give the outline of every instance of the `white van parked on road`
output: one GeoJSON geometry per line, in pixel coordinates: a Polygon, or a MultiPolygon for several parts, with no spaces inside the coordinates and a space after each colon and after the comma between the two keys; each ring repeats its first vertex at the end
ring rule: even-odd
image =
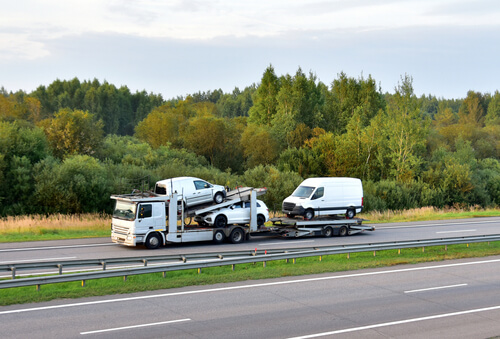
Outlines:
{"type": "Polygon", "coordinates": [[[360,213],[363,207],[363,192],[361,180],[356,178],[336,177],[322,177],[318,178],[310,178],[303,181],[292,194],[283,201],[282,210],[288,217],[293,217],[297,215],[302,215],[307,219],[311,219],[316,216],[329,215],[345,214],[346,218],[352,219],[358,213],[360,213]]]}
{"type": "Polygon", "coordinates": [[[226,196],[226,191],[224,186],[212,184],[204,180],[193,177],[178,177],[157,181],[155,188],[155,193],[161,195],[170,195],[175,192],[183,197],[184,202],[187,207],[205,203],[214,202],[218,204],[223,202],[226,196]]]}

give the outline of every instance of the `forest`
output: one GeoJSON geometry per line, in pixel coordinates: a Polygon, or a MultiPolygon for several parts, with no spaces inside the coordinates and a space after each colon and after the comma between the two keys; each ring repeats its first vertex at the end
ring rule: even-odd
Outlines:
{"type": "Polygon", "coordinates": [[[373,77],[351,77],[342,72],[329,84],[322,83],[311,71],[307,75],[299,68],[295,74],[277,75],[271,64],[263,73],[260,83],[226,93],[219,89],[168,99],[146,91],[132,93],[126,86],[117,87],[105,81],[56,80],[47,86],[41,85],[31,93],[0,88],[0,216],[64,213],[110,212],[113,208],[110,194],[129,193],[134,189],[150,189],[157,180],[179,176],[194,176],[232,188],[239,186],[268,187],[268,193],[262,197],[271,210],[280,211],[282,202],[305,177],[342,176],[362,178],[366,210],[397,210],[422,207],[469,206],[487,207],[500,205],[500,93],[481,93],[470,90],[463,98],[445,99],[430,95],[415,96],[412,76],[402,75],[393,92],[383,92],[373,77]]]}

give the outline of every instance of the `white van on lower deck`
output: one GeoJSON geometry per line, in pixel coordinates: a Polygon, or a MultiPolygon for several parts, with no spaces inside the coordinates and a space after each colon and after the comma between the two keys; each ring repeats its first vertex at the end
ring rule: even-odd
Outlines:
{"type": "Polygon", "coordinates": [[[293,217],[297,215],[302,215],[307,219],[311,219],[316,216],[334,215],[343,214],[348,218],[352,218],[363,210],[363,192],[361,180],[356,178],[338,177],[322,177],[318,178],[310,178],[303,181],[292,194],[283,201],[282,210],[288,217],[293,217]]]}

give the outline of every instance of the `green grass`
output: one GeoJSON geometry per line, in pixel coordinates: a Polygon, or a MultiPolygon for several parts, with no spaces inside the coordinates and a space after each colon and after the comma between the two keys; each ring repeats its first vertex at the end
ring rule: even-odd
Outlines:
{"type": "Polygon", "coordinates": [[[179,287],[264,279],[336,272],[371,268],[420,263],[453,259],[500,255],[500,241],[489,243],[476,243],[468,245],[449,245],[446,251],[444,246],[426,247],[424,252],[422,248],[402,249],[400,254],[395,250],[377,251],[375,257],[373,252],[351,253],[349,258],[344,254],[323,256],[320,262],[319,257],[301,258],[297,259],[295,265],[291,259],[287,264],[284,260],[267,262],[264,268],[262,263],[236,265],[234,272],[230,266],[204,268],[200,274],[195,270],[168,272],[164,279],[161,273],[130,276],[126,281],[122,278],[87,280],[85,287],[81,287],[81,282],[77,282],[42,285],[38,292],[35,287],[28,287],[5,289],[0,289],[0,305],[6,305],[39,302],[65,298],[76,298],[117,294],[121,294],[179,287]]]}
{"type": "Polygon", "coordinates": [[[40,241],[70,239],[85,238],[110,237],[110,230],[109,228],[106,230],[83,230],[79,229],[69,230],[47,229],[42,229],[37,232],[10,232],[2,233],[0,242],[7,243],[14,242],[40,241]]]}

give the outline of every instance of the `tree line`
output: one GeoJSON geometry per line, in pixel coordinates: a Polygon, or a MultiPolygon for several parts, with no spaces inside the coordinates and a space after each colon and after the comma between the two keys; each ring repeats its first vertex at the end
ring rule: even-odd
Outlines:
{"type": "Polygon", "coordinates": [[[277,75],[270,65],[263,73],[260,83],[228,93],[217,90],[164,100],[162,96],[144,91],[133,93],[125,86],[118,88],[108,82],[71,80],[57,80],[30,93],[0,91],[0,215],[55,213],[109,212],[112,208],[111,194],[129,192],[134,188],[149,188],[158,180],[170,177],[192,175],[230,187],[241,186],[268,187],[268,193],[263,198],[271,209],[280,211],[282,202],[304,178],[316,176],[346,176],[362,178],[364,184],[365,206],[368,210],[402,209],[429,206],[471,205],[496,206],[500,205],[500,93],[482,93],[471,91],[463,99],[446,99],[428,95],[418,97],[414,94],[412,77],[403,75],[392,93],[383,93],[372,76],[354,78],[341,73],[327,86],[312,73],[306,74],[299,68],[295,74],[277,75]]]}

